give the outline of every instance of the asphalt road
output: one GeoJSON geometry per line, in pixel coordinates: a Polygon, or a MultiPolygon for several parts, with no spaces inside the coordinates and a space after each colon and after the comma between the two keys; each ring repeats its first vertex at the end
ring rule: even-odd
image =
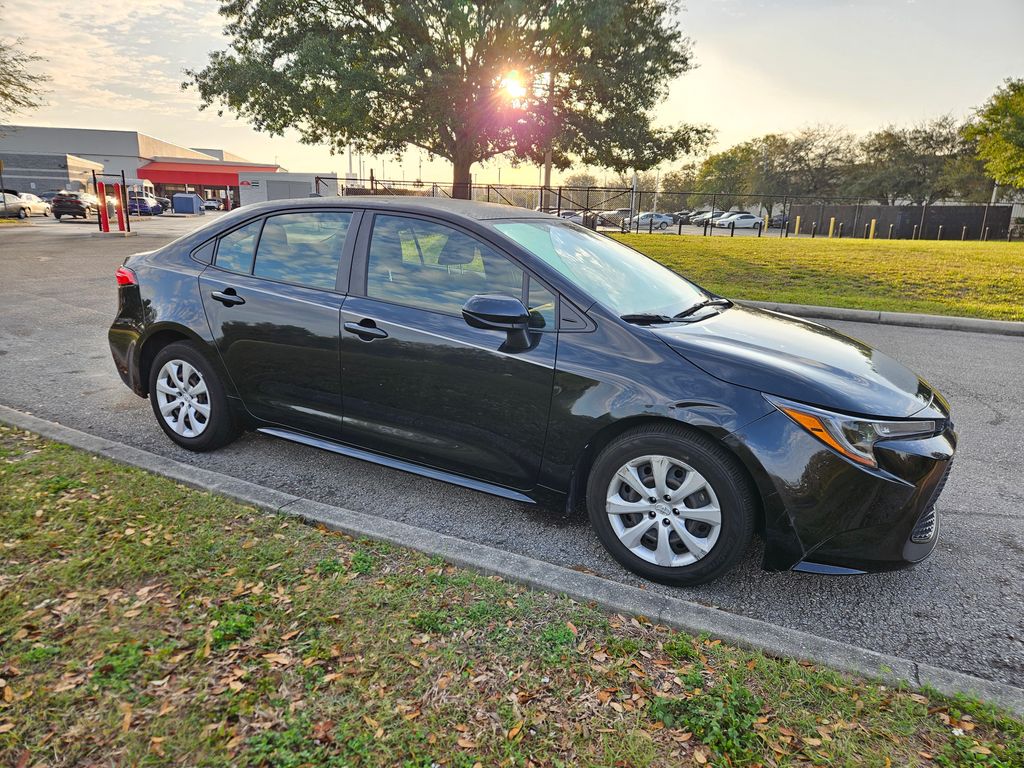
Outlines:
{"type": "Polygon", "coordinates": [[[194,455],[177,448],[160,432],[148,404],[123,387],[111,362],[105,335],[116,305],[113,271],[127,253],[154,248],[205,220],[163,218],[138,224],[139,235],[128,239],[94,236],[90,225],[37,220],[30,226],[0,226],[0,403],[92,433],[312,499],[380,515],[657,590],[736,613],[1017,686],[1024,686],[1024,392],[1024,354],[1019,338],[852,323],[832,323],[906,362],[949,397],[961,439],[957,465],[938,505],[941,538],[934,555],[914,568],[896,573],[842,578],[760,571],[757,544],[737,570],[715,584],[685,591],[646,583],[625,572],[606,555],[583,517],[526,506],[252,433],[214,454],[194,455]]]}

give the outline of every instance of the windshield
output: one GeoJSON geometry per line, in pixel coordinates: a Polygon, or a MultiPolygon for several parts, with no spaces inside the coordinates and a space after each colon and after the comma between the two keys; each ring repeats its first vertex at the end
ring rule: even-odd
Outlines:
{"type": "Polygon", "coordinates": [[[601,304],[618,315],[649,314],[675,315],[708,297],[697,287],[656,262],[608,237],[569,223],[532,221],[505,221],[493,224],[494,228],[530,252],[577,285],[601,304]]]}

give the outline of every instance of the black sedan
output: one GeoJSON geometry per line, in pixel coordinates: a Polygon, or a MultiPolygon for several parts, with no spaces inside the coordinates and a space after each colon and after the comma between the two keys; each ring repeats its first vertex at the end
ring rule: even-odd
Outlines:
{"type": "Polygon", "coordinates": [[[127,386],[151,401],[158,424],[176,444],[196,452],[217,449],[248,429],[528,503],[585,506],[599,539],[621,564],[648,578],[677,586],[702,583],[722,575],[742,557],[756,531],[765,537],[764,567],[842,574],[898,568],[925,558],[936,544],[935,502],[950,469],[957,440],[946,401],[924,381],[886,354],[821,325],[747,306],[716,296],[608,237],[547,215],[510,207],[447,200],[376,198],[277,201],[244,207],[156,251],[129,257],[118,271],[119,308],[108,337],[116,366],[127,386]]]}
{"type": "Polygon", "coordinates": [[[54,196],[51,204],[53,216],[58,220],[64,217],[78,218],[79,217],[87,219],[92,215],[98,215],[99,207],[98,198],[88,193],[80,192],[61,191],[54,196]]]}

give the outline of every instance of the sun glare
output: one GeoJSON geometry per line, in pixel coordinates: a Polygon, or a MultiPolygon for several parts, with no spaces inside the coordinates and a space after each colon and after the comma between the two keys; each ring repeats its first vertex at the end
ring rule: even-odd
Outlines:
{"type": "Polygon", "coordinates": [[[526,88],[522,82],[517,71],[510,71],[504,78],[501,83],[501,87],[510,98],[515,99],[520,99],[524,97],[527,92],[526,88]]]}

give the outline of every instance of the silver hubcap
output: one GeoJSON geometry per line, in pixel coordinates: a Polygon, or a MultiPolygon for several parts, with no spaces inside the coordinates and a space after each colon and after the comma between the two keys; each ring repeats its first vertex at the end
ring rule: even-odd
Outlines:
{"type": "Polygon", "coordinates": [[[718,499],[708,481],[697,471],[677,459],[660,455],[640,456],[628,462],[617,471],[608,487],[606,509],[612,529],[625,546],[635,555],[655,565],[666,567],[683,567],[693,564],[709,553],[715,545],[721,532],[721,511],[718,499]]]}
{"type": "Polygon", "coordinates": [[[160,413],[166,424],[176,433],[184,437],[191,438],[199,436],[207,427],[210,415],[210,401],[206,383],[198,370],[183,360],[175,359],[164,364],[158,375],[156,385],[156,395],[160,413]]]}

